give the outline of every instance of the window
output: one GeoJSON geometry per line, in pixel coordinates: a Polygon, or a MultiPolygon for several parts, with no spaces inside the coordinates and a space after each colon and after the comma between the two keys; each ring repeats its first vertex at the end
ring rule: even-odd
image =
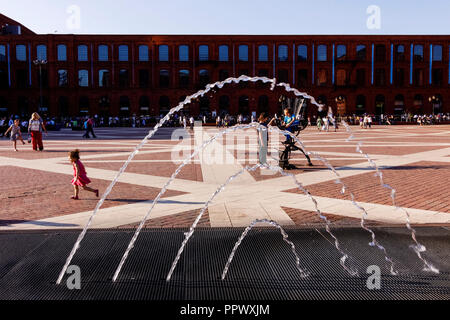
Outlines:
{"type": "Polygon", "coordinates": [[[88,70],[79,70],[78,73],[78,85],[81,87],[88,87],[89,85],[89,75],[88,70]]]}
{"type": "Polygon", "coordinates": [[[78,61],[88,61],[88,49],[87,45],[79,45],[78,48],[78,61]]]}
{"type": "Polygon", "coordinates": [[[338,61],[340,60],[344,60],[346,57],[346,46],[344,45],[338,45],[336,51],[336,57],[338,61]]]}
{"type": "Polygon", "coordinates": [[[180,45],[179,48],[179,61],[185,61],[183,62],[189,61],[189,46],[185,45],[180,45]]]}
{"type": "Polygon", "coordinates": [[[288,46],[286,45],[279,45],[278,48],[278,60],[282,62],[288,61],[288,46]]]}
{"type": "Polygon", "coordinates": [[[377,68],[376,70],[375,68],[375,85],[378,86],[384,86],[386,83],[386,78],[385,69],[381,68],[377,68]]]}
{"type": "Polygon", "coordinates": [[[325,45],[319,45],[317,51],[317,61],[327,61],[327,46],[325,45]]]}
{"type": "Polygon", "coordinates": [[[375,62],[385,62],[386,60],[386,49],[385,45],[376,45],[375,48],[375,62]]]}
{"type": "Polygon", "coordinates": [[[161,88],[165,88],[169,87],[170,82],[169,73],[169,72],[170,71],[162,69],[164,70],[160,70],[159,79],[159,85],[161,88]]]}
{"type": "Polygon", "coordinates": [[[199,71],[199,85],[202,86],[206,86],[209,82],[209,71],[205,69],[203,69],[199,71]]]}
{"type": "Polygon", "coordinates": [[[248,53],[248,46],[246,45],[239,45],[239,61],[247,61],[249,60],[248,53]]]}
{"type": "Polygon", "coordinates": [[[226,45],[223,45],[219,46],[219,61],[225,62],[229,60],[228,55],[228,46],[226,45]]]}
{"type": "Polygon", "coordinates": [[[229,76],[228,70],[222,69],[220,70],[219,71],[219,81],[223,81],[227,79],[229,76]]]}
{"type": "Polygon", "coordinates": [[[166,62],[170,61],[169,60],[169,49],[167,45],[160,45],[159,48],[159,61],[166,62]]]}
{"type": "Polygon", "coordinates": [[[365,45],[357,45],[356,50],[356,59],[359,61],[364,61],[366,60],[367,50],[365,45]]]}
{"type": "Polygon", "coordinates": [[[6,60],[6,46],[2,45],[0,45],[0,62],[5,62],[6,60]]]}
{"type": "Polygon", "coordinates": [[[128,46],[126,45],[120,45],[118,49],[119,55],[119,61],[128,61],[129,57],[128,59],[129,52],[128,54],[128,46]]]}
{"type": "Polygon", "coordinates": [[[402,86],[404,85],[405,77],[405,70],[402,68],[397,68],[395,71],[395,75],[394,84],[397,86],[402,86]]]}
{"type": "Polygon", "coordinates": [[[58,61],[67,61],[67,46],[62,44],[58,45],[57,46],[57,57],[58,61]]]}
{"type": "Polygon", "coordinates": [[[298,73],[298,75],[297,79],[299,87],[302,88],[308,87],[308,70],[306,69],[299,69],[297,73],[298,73]]]}
{"type": "Polygon", "coordinates": [[[322,69],[318,71],[317,76],[317,85],[321,86],[325,86],[327,83],[327,71],[324,69],[322,69]]]}
{"type": "Polygon", "coordinates": [[[361,115],[365,113],[366,97],[363,95],[358,95],[356,99],[356,108],[355,113],[359,115],[361,115]]]}
{"type": "Polygon", "coordinates": [[[297,51],[297,59],[299,62],[303,62],[307,61],[308,54],[307,51],[307,46],[305,45],[299,45],[297,51]]]}
{"type": "Polygon", "coordinates": [[[288,83],[289,81],[289,74],[288,70],[284,69],[279,69],[278,72],[277,79],[278,77],[277,82],[281,82],[288,83]]]}
{"type": "Polygon", "coordinates": [[[16,60],[19,61],[27,61],[26,45],[17,45],[16,48],[16,60]]]}
{"type": "Polygon", "coordinates": [[[347,83],[347,75],[346,71],[342,69],[338,69],[336,73],[336,84],[339,86],[345,86],[347,83]]]}
{"type": "Polygon", "coordinates": [[[414,61],[418,62],[422,62],[424,60],[423,49],[423,45],[414,45],[414,61]]]}
{"type": "Polygon", "coordinates": [[[58,70],[58,86],[61,87],[67,87],[68,85],[68,71],[66,70],[60,69],[62,70],[58,70]]]}
{"type": "Polygon", "coordinates": [[[121,69],[119,72],[119,86],[123,88],[129,87],[129,71],[126,69],[121,69]]]}
{"type": "Polygon", "coordinates": [[[17,88],[24,88],[28,87],[29,82],[28,81],[28,73],[26,69],[17,69],[16,72],[16,84],[17,88]]]}
{"type": "Polygon", "coordinates": [[[110,86],[110,74],[109,70],[103,69],[101,70],[99,70],[99,87],[104,87],[106,88],[110,86]]]}
{"type": "Polygon", "coordinates": [[[223,95],[219,97],[219,109],[220,114],[228,113],[230,102],[229,96],[223,95]]]}
{"type": "Polygon", "coordinates": [[[109,60],[108,47],[107,45],[99,45],[98,48],[98,60],[101,61],[107,61],[109,60]]]}
{"type": "Polygon", "coordinates": [[[433,61],[442,61],[442,46],[440,45],[434,45],[432,51],[433,49],[433,61]]]}
{"type": "Polygon", "coordinates": [[[375,99],[375,111],[376,115],[379,115],[384,114],[385,110],[385,97],[382,95],[377,95],[375,99]]]}
{"type": "Polygon", "coordinates": [[[357,69],[356,74],[356,82],[357,86],[361,86],[359,87],[365,86],[366,82],[366,74],[365,69],[357,69]]]}
{"type": "Polygon", "coordinates": [[[149,100],[148,96],[141,96],[139,99],[139,110],[144,113],[148,113],[150,104],[150,100],[149,100]]]}
{"type": "Polygon", "coordinates": [[[39,60],[47,60],[47,49],[46,45],[38,45],[36,48],[36,58],[39,60]]]}
{"type": "Polygon", "coordinates": [[[182,87],[187,87],[189,84],[189,70],[180,70],[179,73],[179,86],[182,87]]]}
{"type": "Polygon", "coordinates": [[[149,71],[145,69],[140,69],[139,72],[139,87],[141,88],[145,88],[149,87],[150,80],[149,71]]]}
{"type": "Polygon", "coordinates": [[[443,83],[443,70],[441,69],[432,69],[432,84],[436,86],[441,86],[443,83]]]}
{"type": "Polygon", "coordinates": [[[89,112],[89,98],[85,96],[83,96],[79,98],[79,110],[80,114],[82,114],[87,115],[89,112]]]}
{"type": "Polygon", "coordinates": [[[130,108],[130,100],[128,96],[121,96],[119,99],[119,114],[126,117],[129,116],[130,108]]]}
{"type": "Polygon", "coordinates": [[[269,112],[269,98],[265,95],[263,95],[258,98],[258,114],[260,114],[264,112],[269,112]]]}
{"type": "Polygon", "coordinates": [[[170,101],[169,97],[165,96],[161,96],[159,100],[159,108],[161,113],[167,113],[169,111],[170,105],[170,101]]]}
{"type": "Polygon", "coordinates": [[[258,48],[258,61],[265,62],[263,61],[268,61],[268,46],[266,45],[260,45],[258,48]]]}
{"type": "Polygon", "coordinates": [[[413,84],[416,86],[423,86],[424,82],[424,74],[422,69],[414,69],[413,76],[413,84]]]}
{"type": "Polygon", "coordinates": [[[142,62],[149,61],[149,47],[146,45],[140,45],[138,48],[139,57],[139,61],[142,62]]]}
{"type": "Polygon", "coordinates": [[[209,59],[209,49],[208,45],[200,45],[199,48],[199,61],[208,61],[209,59]]]}
{"type": "Polygon", "coordinates": [[[406,61],[405,60],[405,46],[403,45],[397,45],[395,51],[395,61],[400,62],[406,61]]]}

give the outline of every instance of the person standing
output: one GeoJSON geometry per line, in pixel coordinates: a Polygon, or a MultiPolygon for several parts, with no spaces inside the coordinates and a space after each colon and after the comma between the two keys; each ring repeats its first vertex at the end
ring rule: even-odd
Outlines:
{"type": "Polygon", "coordinates": [[[194,128],[194,124],[195,120],[193,116],[191,116],[189,120],[190,124],[190,129],[193,130],[194,128]]]}
{"type": "Polygon", "coordinates": [[[34,152],[35,150],[36,152],[39,146],[39,151],[43,151],[44,148],[42,138],[42,131],[47,132],[46,128],[41,118],[38,113],[34,112],[29,122],[28,129],[28,133],[31,134],[32,144],[34,152]]]}

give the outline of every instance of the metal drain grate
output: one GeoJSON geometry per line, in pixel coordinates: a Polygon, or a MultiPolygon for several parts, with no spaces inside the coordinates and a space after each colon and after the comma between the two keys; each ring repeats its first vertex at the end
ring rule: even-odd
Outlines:
{"type": "Polygon", "coordinates": [[[295,243],[303,267],[312,274],[306,279],[300,278],[292,253],[277,230],[266,228],[253,229],[238,250],[225,280],[219,280],[228,256],[243,229],[224,228],[220,229],[198,229],[188,244],[170,282],[164,281],[186,231],[179,229],[147,229],[142,232],[116,283],[111,282],[112,276],[135,230],[90,230],[71,264],[80,266],[82,274],[82,290],[68,290],[64,281],[59,287],[54,283],[78,235],[78,231],[65,231],[38,233],[18,232],[0,233],[0,299],[27,299],[31,300],[54,299],[70,299],[195,300],[263,300],[334,299],[450,299],[449,233],[438,232],[432,228],[418,228],[418,235],[427,247],[426,257],[442,271],[439,275],[423,273],[414,252],[407,247],[412,243],[406,232],[399,232],[394,228],[380,228],[376,230],[379,239],[394,259],[402,276],[389,276],[381,251],[368,246],[369,235],[360,229],[334,229],[343,247],[351,256],[353,262],[360,272],[360,277],[350,277],[339,264],[340,256],[331,243],[314,229],[300,229],[288,228],[289,239],[295,243]],[[365,271],[369,265],[379,265],[383,272],[381,289],[373,291],[366,288],[367,275],[365,271]]]}

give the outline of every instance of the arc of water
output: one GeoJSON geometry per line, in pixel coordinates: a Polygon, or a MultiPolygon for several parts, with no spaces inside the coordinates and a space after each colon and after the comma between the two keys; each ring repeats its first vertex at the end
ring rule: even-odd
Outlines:
{"type": "MultiPolygon", "coordinates": [[[[423,270],[428,272],[439,273],[439,270],[424,258],[423,258],[421,253],[426,251],[426,247],[420,243],[417,239],[416,234],[416,230],[411,227],[410,220],[410,215],[408,211],[404,208],[397,205],[396,200],[396,189],[389,185],[384,182],[382,170],[381,172],[378,167],[376,163],[371,159],[369,155],[362,150],[362,143],[360,140],[357,144],[356,150],[367,159],[368,162],[375,172],[375,177],[379,177],[380,185],[384,188],[390,191],[390,196],[392,200],[393,205],[397,210],[399,209],[405,213],[406,219],[406,225],[407,229],[411,232],[411,237],[415,243],[412,247],[418,257],[424,264],[423,270]]],[[[354,136],[353,132],[348,124],[342,119],[342,123],[350,135],[346,141],[348,142],[354,140],[354,136]]]]}
{"type": "Polygon", "coordinates": [[[266,223],[271,225],[279,229],[282,235],[284,241],[289,244],[293,253],[295,257],[296,263],[296,267],[299,271],[302,278],[308,277],[309,273],[301,268],[300,263],[300,259],[296,251],[295,245],[292,241],[288,240],[288,236],[285,230],[276,222],[272,220],[264,219],[256,219],[245,229],[239,238],[234,247],[228,259],[223,271],[221,279],[224,280],[227,274],[232,261],[237,250],[240,245],[249,232],[256,224],[261,223],[266,223]]]}
{"type": "Polygon", "coordinates": [[[347,267],[345,263],[349,256],[341,249],[338,239],[331,231],[328,219],[323,215],[318,207],[318,203],[314,197],[310,193],[296,178],[295,175],[286,172],[278,166],[271,166],[267,164],[258,164],[252,167],[247,166],[228,178],[226,182],[219,187],[205,204],[191,227],[189,232],[185,235],[185,238],[181,245],[169,271],[166,281],[170,281],[172,275],[188,241],[193,234],[198,223],[209,205],[220,192],[233,180],[240,175],[247,171],[254,171],[259,168],[265,168],[279,173],[285,176],[290,176],[299,189],[313,202],[317,215],[326,223],[326,230],[335,241],[335,247],[342,255],[340,262],[341,266],[351,275],[354,276],[358,275],[358,271],[350,267],[347,267]]]}
{"type": "MultiPolygon", "coordinates": [[[[238,83],[241,81],[253,81],[251,82],[261,81],[264,83],[271,83],[271,90],[275,89],[276,79],[272,79],[265,77],[250,77],[243,75],[238,78],[231,77],[223,81],[220,81],[206,86],[205,90],[201,90],[192,95],[186,97],[184,101],[179,103],[178,105],[170,110],[148,134],[136,147],[135,149],[130,155],[127,160],[117,173],[113,180],[103,194],[101,198],[98,202],[81,233],[78,237],[55,283],[60,284],[65,273],[76,252],[79,248],[80,244],[93,220],[94,217],[115,185],[122,174],[126,169],[130,162],[143,146],[170,117],[171,115],[180,110],[187,104],[191,103],[192,100],[202,96],[216,87],[221,89],[225,84],[238,83]]],[[[305,92],[305,97],[308,96],[305,92]]]]}
{"type": "Polygon", "coordinates": [[[303,148],[306,153],[315,159],[320,161],[326,165],[334,174],[336,176],[335,183],[342,186],[341,190],[341,194],[345,194],[346,191],[348,191],[351,198],[352,204],[362,213],[361,218],[361,222],[360,224],[363,229],[370,233],[372,240],[369,244],[371,246],[375,246],[383,252],[385,261],[389,263],[389,267],[391,275],[398,275],[398,271],[395,270],[394,265],[393,259],[389,256],[385,247],[380,244],[376,239],[375,234],[373,230],[366,226],[365,221],[368,215],[368,214],[365,208],[356,202],[355,197],[353,193],[348,187],[340,178],[339,174],[327,159],[322,157],[318,154],[314,152],[307,151],[304,145],[300,139],[292,133],[285,131],[285,132],[276,127],[272,127],[267,130],[279,132],[284,134],[288,134],[303,148]]]}

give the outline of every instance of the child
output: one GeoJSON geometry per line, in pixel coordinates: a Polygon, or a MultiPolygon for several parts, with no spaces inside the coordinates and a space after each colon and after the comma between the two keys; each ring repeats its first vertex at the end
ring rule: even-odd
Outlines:
{"type": "Polygon", "coordinates": [[[74,195],[70,198],[74,200],[78,200],[79,186],[81,186],[84,190],[89,191],[95,193],[97,198],[99,195],[99,189],[93,189],[87,186],[91,181],[87,176],[84,166],[80,161],[79,152],[81,152],[77,149],[69,152],[69,159],[73,165],[74,171],[74,177],[71,182],[74,187],[74,195]]]}
{"type": "Polygon", "coordinates": [[[17,147],[17,139],[19,139],[24,145],[25,143],[22,137],[20,126],[20,121],[19,119],[15,119],[14,122],[8,129],[5,133],[4,135],[6,136],[9,132],[11,132],[10,139],[13,143],[14,151],[18,152],[17,147]]]}

